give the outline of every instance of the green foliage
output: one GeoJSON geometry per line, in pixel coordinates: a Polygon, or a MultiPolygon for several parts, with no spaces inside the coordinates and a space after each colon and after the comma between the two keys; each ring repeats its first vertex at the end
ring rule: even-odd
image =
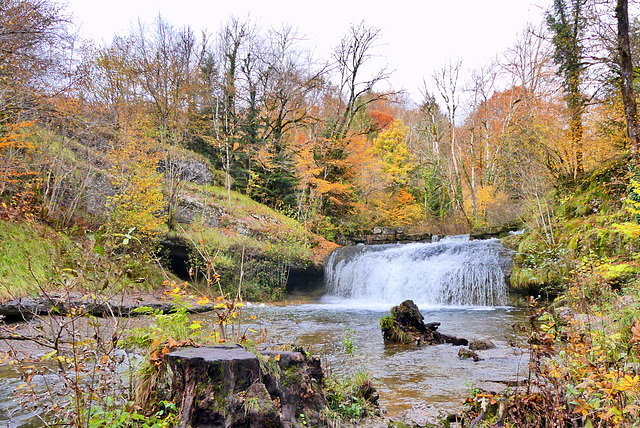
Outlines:
{"type": "Polygon", "coordinates": [[[326,388],[328,405],[333,417],[343,421],[354,421],[369,416],[373,416],[375,412],[375,405],[371,402],[372,386],[370,372],[362,371],[358,371],[353,376],[345,375],[340,377],[330,376],[326,378],[326,388]]]}
{"type": "Polygon", "coordinates": [[[178,410],[173,403],[165,401],[159,403],[160,410],[149,416],[139,413],[132,402],[124,407],[118,406],[113,398],[108,397],[104,405],[95,405],[91,407],[88,416],[88,428],[172,428],[178,424],[177,415],[178,410]]]}
{"type": "Polygon", "coordinates": [[[342,341],[342,345],[345,351],[350,358],[353,358],[355,351],[359,348],[355,344],[354,338],[355,330],[346,325],[345,330],[345,336],[342,341]]]}
{"type": "Polygon", "coordinates": [[[390,316],[385,316],[380,319],[380,325],[382,330],[383,336],[386,340],[390,340],[394,342],[402,343],[406,344],[413,343],[413,341],[409,335],[398,327],[393,315],[388,315],[390,316]]]}
{"type": "MultiPolygon", "coordinates": [[[[623,160],[617,159],[595,171],[578,182],[570,181],[559,183],[549,199],[555,201],[552,210],[555,214],[552,243],[547,239],[543,239],[544,231],[535,228],[518,238],[518,248],[514,260],[514,265],[511,281],[512,287],[526,290],[535,295],[548,292],[555,294],[566,289],[585,258],[612,266],[617,266],[635,259],[638,247],[633,231],[632,223],[623,221],[629,217],[622,203],[629,191],[625,184],[629,178],[623,160]]],[[[611,282],[603,283],[614,284],[623,278],[615,273],[621,267],[613,267],[610,276],[611,282]]],[[[634,276],[627,270],[628,280],[634,276]]],[[[602,275],[607,273],[602,270],[599,281],[602,282],[602,275]]]]}
{"type": "Polygon", "coordinates": [[[256,171],[252,171],[251,179],[248,184],[249,194],[253,199],[275,209],[295,208],[296,204],[296,197],[294,192],[299,181],[293,174],[294,169],[293,162],[286,153],[282,152],[274,156],[273,161],[268,165],[261,165],[256,171]]]}
{"type": "Polygon", "coordinates": [[[187,302],[178,294],[180,290],[179,287],[173,297],[174,301],[175,309],[172,313],[166,314],[161,310],[154,310],[148,307],[142,307],[135,310],[136,313],[142,315],[150,315],[154,321],[148,326],[132,328],[126,338],[121,344],[123,346],[134,346],[140,349],[150,349],[153,353],[161,343],[168,343],[170,339],[176,343],[182,343],[199,338],[202,333],[201,323],[192,321],[189,319],[187,310],[188,306],[187,302]]]}
{"type": "Polygon", "coordinates": [[[418,169],[420,173],[423,186],[420,199],[429,213],[438,218],[444,218],[453,210],[453,203],[444,183],[443,177],[441,176],[441,172],[434,164],[427,167],[423,166],[418,169]]]}

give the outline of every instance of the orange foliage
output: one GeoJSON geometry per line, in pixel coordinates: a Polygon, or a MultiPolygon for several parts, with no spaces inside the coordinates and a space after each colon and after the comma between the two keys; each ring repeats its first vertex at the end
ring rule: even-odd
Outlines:
{"type": "Polygon", "coordinates": [[[39,182],[36,177],[37,173],[31,158],[34,147],[32,143],[28,138],[32,135],[31,128],[35,122],[31,121],[4,125],[0,127],[0,196],[10,195],[9,203],[1,202],[0,211],[3,217],[12,218],[33,214],[38,210],[35,201],[39,182]]]}
{"type": "Polygon", "coordinates": [[[383,112],[379,110],[374,110],[369,113],[374,122],[375,126],[375,131],[380,131],[386,128],[392,124],[394,120],[393,116],[387,113],[383,112]]]}
{"type": "Polygon", "coordinates": [[[391,208],[389,218],[390,224],[397,225],[408,225],[416,222],[421,214],[421,209],[420,205],[416,203],[416,198],[404,189],[399,191],[391,208]]]}
{"type": "Polygon", "coordinates": [[[30,129],[34,122],[22,122],[15,124],[7,124],[0,127],[0,195],[11,188],[15,186],[26,177],[35,174],[28,163],[27,155],[34,149],[33,145],[27,138],[31,136],[30,129]]]}

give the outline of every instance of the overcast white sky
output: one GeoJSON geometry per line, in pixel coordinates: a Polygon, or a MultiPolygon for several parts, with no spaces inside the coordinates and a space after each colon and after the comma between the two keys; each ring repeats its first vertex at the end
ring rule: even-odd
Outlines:
{"type": "Polygon", "coordinates": [[[139,19],[150,24],[160,13],[166,21],[176,26],[190,25],[195,30],[207,29],[214,34],[232,15],[243,19],[248,16],[262,28],[277,27],[284,23],[297,28],[315,51],[315,58],[329,59],[329,52],[351,25],[364,20],[367,24],[382,28],[381,44],[376,51],[380,61],[394,71],[391,82],[394,89],[406,89],[415,101],[419,101],[423,78],[427,81],[432,92],[431,75],[449,61],[463,60],[463,68],[469,70],[485,65],[512,44],[528,22],[538,23],[542,21],[544,13],[552,4],[552,0],[390,0],[385,1],[323,0],[312,2],[285,0],[116,0],[105,1],[84,0],[65,0],[68,4],[67,12],[72,14],[80,25],[82,34],[99,42],[109,42],[114,34],[125,34],[139,19]]]}

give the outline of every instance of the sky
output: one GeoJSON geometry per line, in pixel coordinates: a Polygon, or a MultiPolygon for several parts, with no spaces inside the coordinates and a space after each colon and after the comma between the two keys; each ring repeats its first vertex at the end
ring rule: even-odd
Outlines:
{"type": "Polygon", "coordinates": [[[168,22],[178,27],[189,25],[196,31],[205,30],[215,34],[230,17],[249,18],[265,29],[287,24],[297,29],[316,58],[329,60],[332,47],[336,45],[352,24],[364,23],[381,29],[380,42],[374,52],[379,67],[386,66],[392,73],[390,83],[394,90],[405,89],[415,102],[421,99],[420,91],[426,82],[428,91],[436,92],[431,76],[447,63],[462,60],[463,70],[472,70],[487,64],[513,44],[528,22],[537,24],[543,21],[544,12],[552,5],[552,0],[416,0],[365,1],[359,0],[321,0],[314,2],[282,0],[125,0],[97,1],[93,0],[65,0],[68,5],[66,10],[80,26],[80,34],[99,43],[109,43],[114,34],[126,34],[140,20],[145,23],[152,23],[159,14],[168,22]]]}

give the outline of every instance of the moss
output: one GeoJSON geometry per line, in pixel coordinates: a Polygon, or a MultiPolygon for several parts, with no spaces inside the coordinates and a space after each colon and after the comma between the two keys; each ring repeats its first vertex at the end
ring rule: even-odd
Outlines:
{"type": "Polygon", "coordinates": [[[640,267],[627,263],[620,263],[618,264],[604,264],[599,267],[599,270],[604,280],[609,284],[615,287],[637,278],[640,274],[640,267]]]}
{"type": "Polygon", "coordinates": [[[69,237],[45,225],[28,222],[17,223],[0,220],[0,282],[3,286],[0,290],[0,298],[17,297],[39,293],[39,286],[46,287],[52,285],[53,279],[60,269],[73,267],[73,261],[78,250],[72,243],[69,237]]]}
{"type": "Polygon", "coordinates": [[[395,319],[392,315],[381,318],[380,323],[384,339],[390,341],[399,343],[408,344],[413,343],[413,339],[409,335],[409,334],[403,331],[399,328],[395,319]]]}
{"type": "Polygon", "coordinates": [[[285,387],[289,387],[293,385],[299,384],[302,380],[299,371],[293,366],[286,369],[283,374],[282,379],[283,377],[283,383],[285,387]]]}

